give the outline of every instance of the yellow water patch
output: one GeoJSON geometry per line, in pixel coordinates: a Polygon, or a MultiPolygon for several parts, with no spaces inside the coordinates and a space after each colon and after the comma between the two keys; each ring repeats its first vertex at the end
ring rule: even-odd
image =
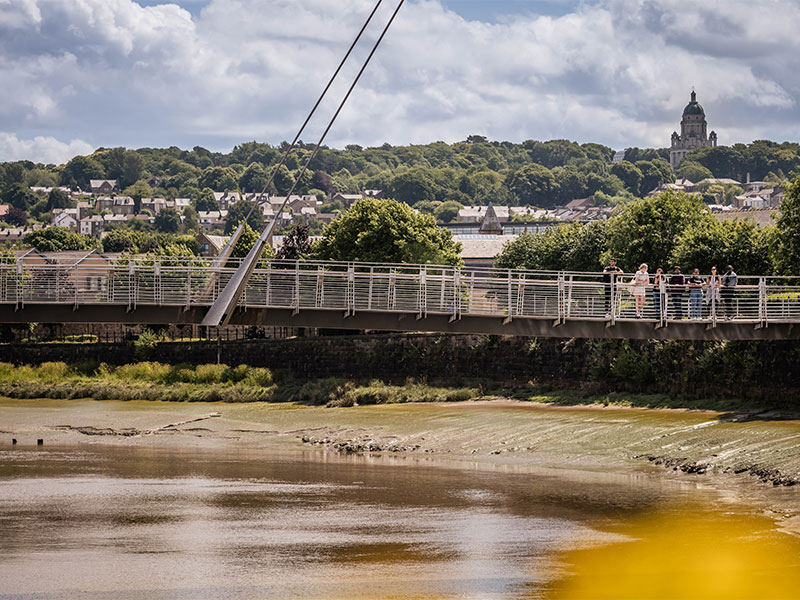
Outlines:
{"type": "Polygon", "coordinates": [[[771,599],[795,599],[800,597],[800,539],[777,531],[772,519],[703,510],[693,507],[667,513],[639,517],[622,531],[630,540],[606,546],[571,551],[558,558],[568,572],[561,580],[554,582],[547,599],[700,599],[704,600],[771,599]]]}

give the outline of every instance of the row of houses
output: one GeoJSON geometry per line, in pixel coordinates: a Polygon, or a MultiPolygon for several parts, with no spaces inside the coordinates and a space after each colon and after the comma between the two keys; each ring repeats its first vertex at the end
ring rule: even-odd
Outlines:
{"type": "MultiPolygon", "coordinates": [[[[778,209],[784,198],[784,190],[782,186],[763,181],[751,181],[748,174],[747,180],[743,183],[729,178],[708,178],[696,183],[684,178],[678,179],[671,183],[663,183],[649,193],[648,196],[654,196],[664,191],[679,191],[700,196],[700,189],[708,189],[702,184],[727,186],[732,185],[742,187],[743,193],[734,197],[731,203],[724,210],[757,209],[755,210],[778,209]]],[[[713,210],[723,210],[723,205],[721,194],[715,194],[718,198],[713,210]]]]}

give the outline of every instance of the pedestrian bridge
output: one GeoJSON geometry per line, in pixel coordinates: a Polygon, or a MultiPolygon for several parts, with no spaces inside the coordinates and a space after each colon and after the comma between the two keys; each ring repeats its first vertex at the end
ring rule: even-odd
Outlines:
{"type": "MultiPolygon", "coordinates": [[[[604,283],[601,273],[554,272],[422,265],[353,263],[272,260],[258,264],[230,320],[230,325],[245,325],[523,335],[527,336],[659,339],[800,339],[800,278],[739,277],[739,284],[721,297],[702,288],[692,293],[687,287],[647,286],[644,310],[637,316],[629,275],[620,275],[613,284],[604,283]]],[[[140,256],[110,257],[94,252],[73,264],[64,264],[40,254],[0,266],[0,323],[70,323],[199,324],[240,264],[232,258],[222,269],[214,267],[211,259],[140,256]]]]}

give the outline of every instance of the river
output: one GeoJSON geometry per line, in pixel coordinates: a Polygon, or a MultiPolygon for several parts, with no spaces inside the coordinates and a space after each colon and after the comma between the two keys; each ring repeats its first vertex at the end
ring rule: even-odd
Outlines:
{"type": "Polygon", "coordinates": [[[8,447],[0,453],[0,597],[19,599],[212,599],[310,598],[477,599],[610,597],[795,598],[800,564],[800,539],[778,530],[772,520],[713,486],[687,480],[665,479],[641,472],[523,470],[507,466],[472,468],[383,456],[346,456],[319,449],[301,450],[151,446],[85,445],[8,447]],[[706,590],[702,582],[718,582],[706,590]]]}

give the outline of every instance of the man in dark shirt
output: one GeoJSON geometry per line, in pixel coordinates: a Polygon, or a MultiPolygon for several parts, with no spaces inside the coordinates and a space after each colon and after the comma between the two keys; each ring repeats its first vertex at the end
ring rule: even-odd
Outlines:
{"type": "Polygon", "coordinates": [[[721,298],[724,304],[726,320],[729,320],[736,316],[735,313],[734,300],[735,288],[738,283],[738,277],[734,270],[732,265],[728,265],[726,271],[721,280],[721,298]]]}
{"type": "Polygon", "coordinates": [[[683,319],[683,313],[682,298],[686,283],[685,276],[681,273],[680,268],[676,266],[672,275],[669,280],[669,288],[673,310],[673,317],[676,319],[683,319]]]}
{"type": "Polygon", "coordinates": [[[612,290],[616,284],[616,280],[617,274],[622,273],[621,269],[617,267],[617,263],[616,259],[612,258],[609,261],[609,265],[604,268],[603,273],[603,278],[605,298],[605,308],[606,318],[611,317],[612,301],[612,290]]]}

